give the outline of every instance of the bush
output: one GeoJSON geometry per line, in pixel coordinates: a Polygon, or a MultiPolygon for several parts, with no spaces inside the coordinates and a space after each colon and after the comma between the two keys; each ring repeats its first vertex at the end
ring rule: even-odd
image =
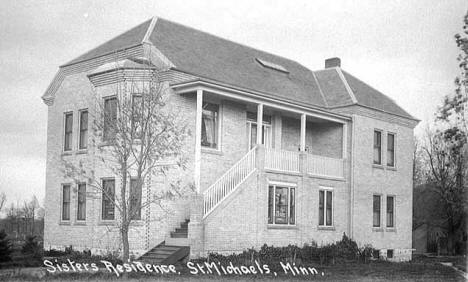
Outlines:
{"type": "Polygon", "coordinates": [[[37,259],[42,259],[43,252],[42,251],[42,246],[37,242],[36,237],[37,236],[30,235],[32,236],[27,236],[26,239],[25,243],[22,248],[21,253],[25,255],[32,256],[32,258],[37,259]]]}
{"type": "Polygon", "coordinates": [[[58,263],[66,263],[68,258],[69,259],[76,262],[95,263],[100,263],[101,260],[105,260],[113,263],[114,264],[121,264],[122,260],[117,257],[119,256],[115,253],[109,253],[105,255],[92,255],[90,250],[77,251],[73,250],[73,246],[69,246],[63,251],[52,249],[45,251],[44,254],[45,257],[52,257],[57,260],[58,263]]]}
{"type": "Polygon", "coordinates": [[[12,246],[10,241],[7,237],[7,235],[4,230],[1,230],[0,233],[0,262],[6,262],[11,261],[12,246]]]}
{"type": "Polygon", "coordinates": [[[305,245],[301,248],[294,245],[290,245],[286,247],[278,247],[263,245],[260,250],[250,249],[239,254],[223,255],[215,253],[210,253],[206,259],[202,259],[194,260],[194,262],[215,261],[224,264],[231,262],[235,265],[254,265],[255,261],[275,267],[280,267],[279,262],[289,262],[297,265],[312,264],[318,264],[322,265],[335,264],[369,262],[374,250],[370,244],[359,248],[356,242],[351,239],[344,233],[341,241],[325,245],[320,247],[314,242],[305,245]]]}

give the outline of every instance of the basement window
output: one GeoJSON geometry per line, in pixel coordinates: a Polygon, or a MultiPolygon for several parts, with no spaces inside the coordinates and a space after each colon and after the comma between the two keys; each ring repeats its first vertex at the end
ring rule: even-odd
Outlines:
{"type": "Polygon", "coordinates": [[[278,71],[286,73],[289,73],[289,71],[285,68],[282,66],[278,64],[273,63],[262,59],[256,58],[256,61],[261,65],[264,67],[272,69],[278,71]]]}

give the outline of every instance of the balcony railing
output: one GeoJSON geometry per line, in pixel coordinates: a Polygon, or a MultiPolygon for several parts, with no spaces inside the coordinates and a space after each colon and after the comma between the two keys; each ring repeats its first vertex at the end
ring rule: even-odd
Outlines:
{"type": "Polygon", "coordinates": [[[344,159],[325,157],[302,152],[289,151],[271,148],[264,148],[265,156],[265,169],[294,173],[306,173],[312,175],[336,178],[344,178],[344,159]]]}

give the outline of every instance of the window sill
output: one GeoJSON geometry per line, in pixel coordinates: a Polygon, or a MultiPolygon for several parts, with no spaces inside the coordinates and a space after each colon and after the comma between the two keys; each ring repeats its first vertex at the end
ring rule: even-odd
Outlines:
{"type": "Polygon", "coordinates": [[[384,170],[384,166],[380,164],[372,164],[372,167],[377,169],[381,169],[384,170]]]}
{"type": "Polygon", "coordinates": [[[217,149],[210,148],[204,147],[202,147],[201,150],[202,153],[205,153],[217,155],[223,155],[223,152],[221,150],[217,149]]]}
{"type": "Polygon", "coordinates": [[[392,227],[387,227],[386,230],[386,232],[397,232],[396,228],[392,227]]]}
{"type": "Polygon", "coordinates": [[[374,232],[384,232],[384,228],[380,227],[373,227],[372,230],[374,232]]]}
{"type": "Polygon", "coordinates": [[[317,226],[317,230],[330,231],[334,231],[336,230],[334,226],[317,226]]]}
{"type": "Polygon", "coordinates": [[[69,221],[60,221],[59,224],[60,225],[70,226],[71,224],[71,222],[69,221]]]}
{"type": "Polygon", "coordinates": [[[392,166],[387,166],[386,169],[389,170],[393,171],[397,171],[397,168],[395,166],[391,167],[392,166]]]}
{"type": "Polygon", "coordinates": [[[73,151],[62,151],[61,156],[69,156],[73,155],[73,151]]]}
{"type": "Polygon", "coordinates": [[[103,220],[99,221],[98,225],[103,226],[109,226],[116,225],[116,224],[115,220],[103,220]]]}
{"type": "Polygon", "coordinates": [[[135,226],[144,226],[144,221],[140,219],[141,220],[132,220],[130,224],[130,225],[135,226]]]}
{"type": "Polygon", "coordinates": [[[87,154],[88,152],[88,150],[86,149],[81,149],[77,151],[76,150],[76,154],[87,154]]]}
{"type": "Polygon", "coordinates": [[[87,226],[86,221],[83,221],[79,220],[81,221],[75,221],[74,225],[82,226],[86,226],[86,224],[87,226]]]}
{"type": "Polygon", "coordinates": [[[267,229],[297,229],[299,228],[295,225],[289,225],[283,224],[285,225],[277,224],[267,224],[267,229]]]}

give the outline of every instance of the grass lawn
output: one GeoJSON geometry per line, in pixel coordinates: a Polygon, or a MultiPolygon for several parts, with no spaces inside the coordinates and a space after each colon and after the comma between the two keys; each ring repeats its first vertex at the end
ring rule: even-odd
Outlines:
{"type": "MultiPolygon", "coordinates": [[[[104,280],[115,281],[194,281],[217,280],[221,278],[233,281],[252,281],[259,280],[270,281],[268,280],[281,281],[314,280],[321,281],[445,281],[465,281],[463,277],[452,268],[438,264],[438,262],[431,262],[420,261],[416,262],[402,263],[378,262],[373,262],[369,264],[353,264],[329,266],[323,267],[315,266],[319,273],[324,272],[323,276],[319,275],[311,276],[294,276],[278,272],[278,276],[270,275],[221,276],[215,275],[192,275],[188,273],[184,273],[180,275],[165,275],[131,273],[125,278],[118,278],[113,274],[99,272],[95,273],[74,273],[48,274],[42,278],[38,278],[30,275],[20,274],[12,277],[0,276],[0,281],[61,281],[65,280],[78,281],[100,281],[104,280]]],[[[177,269],[182,269],[183,267],[177,265],[177,269]]]]}

